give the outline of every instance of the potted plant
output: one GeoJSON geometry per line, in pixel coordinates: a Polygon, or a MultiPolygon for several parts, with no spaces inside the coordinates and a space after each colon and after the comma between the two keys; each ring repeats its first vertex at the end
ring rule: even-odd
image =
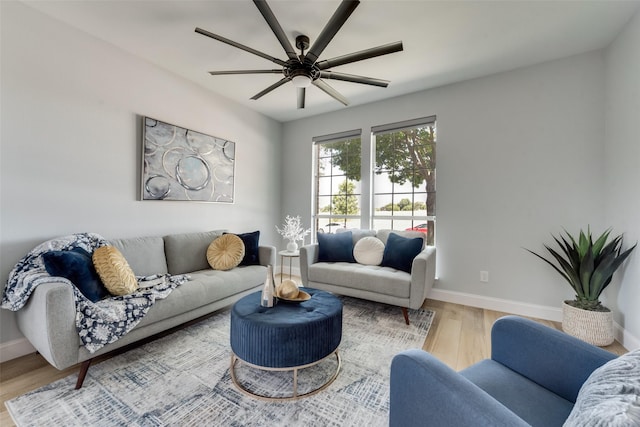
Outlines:
{"type": "Polygon", "coordinates": [[[576,299],[564,301],[562,326],[564,331],[594,345],[603,346],[610,345],[614,341],[612,313],[607,307],[603,306],[599,298],[604,289],[610,284],[614,273],[636,247],[637,243],[625,251],[622,251],[623,237],[620,235],[607,242],[611,229],[607,230],[593,242],[589,227],[586,233],[581,230],[577,239],[572,236],[565,230],[566,238],[561,235],[557,238],[552,236],[559,247],[560,251],[555,250],[548,246],[544,245],[557,264],[530,250],[526,249],[553,267],[570,285],[576,294],[576,299]]]}

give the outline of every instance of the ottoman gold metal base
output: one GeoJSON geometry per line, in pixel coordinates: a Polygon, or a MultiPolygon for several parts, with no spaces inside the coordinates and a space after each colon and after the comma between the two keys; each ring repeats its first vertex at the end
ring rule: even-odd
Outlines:
{"type": "Polygon", "coordinates": [[[282,368],[273,368],[260,366],[249,363],[239,358],[232,351],[230,372],[233,383],[243,393],[258,399],[270,401],[287,401],[294,400],[313,395],[327,388],[337,377],[341,367],[341,359],[337,349],[333,353],[315,362],[308,364],[299,366],[282,368]],[[235,373],[235,369],[237,362],[241,362],[251,367],[266,371],[293,371],[293,392],[291,396],[275,397],[256,394],[245,388],[238,380],[235,373]],[[328,381],[317,388],[306,393],[298,394],[297,386],[298,374],[298,370],[313,366],[332,356],[335,355],[337,362],[337,367],[335,372],[328,381]]]}

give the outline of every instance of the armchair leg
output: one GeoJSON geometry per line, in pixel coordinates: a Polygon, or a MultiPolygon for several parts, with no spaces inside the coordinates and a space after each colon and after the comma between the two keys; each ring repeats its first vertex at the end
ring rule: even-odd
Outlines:
{"type": "Polygon", "coordinates": [[[401,307],[402,311],[405,321],[406,325],[408,325],[410,324],[408,315],[408,311],[406,307],[401,307]]]}
{"type": "Polygon", "coordinates": [[[83,382],[85,378],[90,365],[92,361],[92,359],[90,359],[83,362],[82,362],[78,376],[77,382],[75,388],[77,390],[81,388],[83,384],[83,382]]]}

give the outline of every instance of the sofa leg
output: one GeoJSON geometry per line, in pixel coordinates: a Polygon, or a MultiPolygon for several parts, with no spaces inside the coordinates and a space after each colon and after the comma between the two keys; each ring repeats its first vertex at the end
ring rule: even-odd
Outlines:
{"type": "Polygon", "coordinates": [[[83,362],[82,363],[78,376],[77,382],[75,388],[77,390],[81,388],[83,384],[85,378],[90,365],[92,361],[92,359],[90,359],[83,362]]]}
{"type": "Polygon", "coordinates": [[[402,311],[405,321],[406,325],[408,325],[410,324],[408,315],[408,311],[406,307],[401,307],[402,311]]]}

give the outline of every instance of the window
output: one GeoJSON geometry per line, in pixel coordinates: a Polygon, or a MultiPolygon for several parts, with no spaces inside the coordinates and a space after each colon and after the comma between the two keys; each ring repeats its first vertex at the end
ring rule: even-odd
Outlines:
{"type": "Polygon", "coordinates": [[[314,210],[314,222],[315,230],[320,232],[333,233],[339,228],[360,228],[362,191],[361,178],[361,129],[314,138],[315,149],[314,210]]]}
{"type": "Polygon", "coordinates": [[[433,246],[435,239],[436,173],[436,135],[435,116],[380,126],[372,127],[373,141],[373,155],[374,159],[372,185],[372,221],[374,229],[418,230],[427,233],[427,243],[433,246]]]}
{"type": "Polygon", "coordinates": [[[314,138],[314,163],[313,222],[315,231],[333,233],[340,228],[366,228],[422,231],[427,235],[427,244],[434,245],[436,220],[436,117],[433,116],[372,127],[370,143],[363,145],[361,141],[361,129],[353,130],[314,138]]]}

